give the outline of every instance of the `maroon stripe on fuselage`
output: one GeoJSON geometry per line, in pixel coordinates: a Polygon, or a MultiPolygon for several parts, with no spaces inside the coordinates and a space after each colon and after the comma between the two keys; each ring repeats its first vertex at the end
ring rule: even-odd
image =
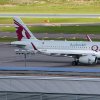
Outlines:
{"type": "Polygon", "coordinates": [[[33,50],[37,50],[37,49],[33,43],[31,41],[32,47],[35,49],[33,50]]]}

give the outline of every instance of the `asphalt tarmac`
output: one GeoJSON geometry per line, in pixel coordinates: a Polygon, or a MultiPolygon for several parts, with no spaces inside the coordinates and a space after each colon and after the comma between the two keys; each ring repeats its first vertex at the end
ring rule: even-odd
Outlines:
{"type": "Polygon", "coordinates": [[[30,67],[34,66],[32,67],[36,66],[34,67],[39,66],[48,66],[55,67],[53,66],[57,67],[55,66],[60,67],[70,65],[71,58],[69,59],[62,57],[54,57],[43,55],[38,54],[32,55],[27,55],[26,62],[26,66],[25,63],[25,59],[24,55],[17,55],[14,50],[15,49],[17,48],[11,46],[11,45],[4,44],[0,44],[0,66],[22,66],[20,67],[27,66],[32,66],[30,67]]]}
{"type": "Polygon", "coordinates": [[[14,50],[15,49],[17,48],[13,47],[10,45],[2,43],[0,43],[0,65],[1,67],[5,66],[9,67],[13,66],[11,67],[26,67],[24,66],[29,67],[40,67],[40,66],[44,67],[48,66],[46,67],[75,67],[73,68],[77,67],[75,68],[79,67],[83,67],[85,68],[90,67],[88,68],[93,67],[91,68],[95,67],[95,68],[100,66],[99,62],[97,65],[82,65],[84,64],[76,66],[72,66],[71,63],[73,60],[73,58],[63,57],[55,57],[38,54],[32,55],[27,55],[26,59],[25,61],[25,56],[23,55],[17,55],[14,50]]]}
{"type": "Polygon", "coordinates": [[[24,75],[33,76],[45,76],[43,75],[49,76],[47,75],[52,76],[72,76],[89,77],[100,77],[100,72],[97,72],[98,70],[100,71],[100,63],[99,63],[96,65],[83,65],[83,64],[76,66],[72,66],[71,63],[73,60],[73,58],[63,57],[55,57],[43,55],[38,54],[34,55],[27,55],[26,62],[25,59],[24,55],[16,55],[16,53],[14,51],[15,47],[12,47],[12,46],[8,44],[0,43],[0,75],[16,75],[20,76],[18,75],[24,76],[22,75],[26,76],[24,75]],[[66,71],[60,71],[61,68],[62,69],[68,70],[66,71]],[[33,68],[34,69],[38,69],[38,70],[30,70],[30,71],[28,70],[33,68]],[[49,69],[54,71],[45,71],[45,69],[49,70],[49,69]],[[55,71],[53,70],[58,69],[59,71],[55,71]],[[40,69],[43,68],[42,70],[38,71],[39,69],[40,69]],[[21,70],[21,69],[25,69],[26,70],[21,70]],[[71,71],[68,71],[69,69],[71,71]],[[5,70],[2,70],[3,69],[5,70]],[[15,70],[12,70],[13,69],[15,70]],[[16,70],[17,69],[19,70],[16,70]],[[81,71],[83,72],[80,72],[81,71]],[[88,72],[89,71],[91,72],[88,72]],[[93,71],[95,72],[92,72],[93,71]]]}
{"type": "MultiPolygon", "coordinates": [[[[64,40],[64,37],[66,41],[66,38],[76,39],[77,38],[82,38],[87,40],[86,35],[86,34],[79,33],[75,34],[72,34],[68,33],[70,34],[58,33],[60,34],[56,33],[51,34],[53,33],[40,33],[42,34],[38,33],[34,33],[34,36],[37,38],[45,39],[49,38],[53,38],[58,39],[58,40],[63,38],[64,40]]],[[[15,32],[0,32],[0,37],[4,38],[5,37],[14,37],[12,38],[16,37],[15,38],[17,37],[15,32]]],[[[100,34],[88,34],[91,38],[96,39],[100,39],[100,34]]]]}

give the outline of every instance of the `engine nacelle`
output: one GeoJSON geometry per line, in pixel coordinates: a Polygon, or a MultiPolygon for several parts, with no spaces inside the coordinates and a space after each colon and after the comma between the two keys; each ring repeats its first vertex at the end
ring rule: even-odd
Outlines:
{"type": "Polygon", "coordinates": [[[96,56],[90,55],[86,55],[88,56],[83,56],[79,58],[79,62],[81,63],[88,64],[98,63],[97,62],[96,56]]]}

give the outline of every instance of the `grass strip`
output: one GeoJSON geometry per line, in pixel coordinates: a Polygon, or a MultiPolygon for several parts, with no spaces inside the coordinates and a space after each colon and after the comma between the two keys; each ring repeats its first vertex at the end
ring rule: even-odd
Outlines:
{"type": "Polygon", "coordinates": [[[8,42],[17,41],[17,38],[9,37],[0,37],[0,42],[8,42]]]}
{"type": "MultiPolygon", "coordinates": [[[[34,33],[49,33],[53,34],[54,33],[59,33],[57,34],[61,33],[70,34],[68,33],[73,34],[79,33],[82,34],[80,33],[85,34],[99,34],[100,32],[100,26],[45,26],[47,27],[43,26],[42,27],[40,26],[35,26],[33,27],[29,27],[30,30],[34,33]]],[[[15,28],[13,27],[0,27],[0,32],[15,32],[15,28]]]]}
{"type": "Polygon", "coordinates": [[[100,0],[0,0],[0,13],[89,13],[87,14],[92,13],[100,13],[100,0]]]}
{"type": "Polygon", "coordinates": [[[89,4],[91,5],[76,5],[72,4],[70,5],[62,3],[61,4],[57,3],[58,4],[50,3],[51,4],[47,3],[45,4],[36,4],[30,5],[32,4],[26,5],[23,4],[19,5],[21,4],[17,5],[16,4],[14,5],[15,4],[11,5],[13,4],[4,5],[0,5],[0,13],[78,13],[82,14],[84,13],[91,14],[96,13],[94,14],[99,14],[100,12],[100,5],[94,4],[96,5],[89,4]]]}
{"type": "MultiPolygon", "coordinates": [[[[100,22],[100,18],[20,18],[25,22],[23,23],[28,24],[41,23],[45,23],[43,24],[48,23],[52,23],[50,24],[55,23],[90,23],[88,22],[93,23],[99,23],[100,22]]],[[[6,18],[2,17],[1,19],[0,17],[0,24],[13,24],[13,18],[6,18]]]]}

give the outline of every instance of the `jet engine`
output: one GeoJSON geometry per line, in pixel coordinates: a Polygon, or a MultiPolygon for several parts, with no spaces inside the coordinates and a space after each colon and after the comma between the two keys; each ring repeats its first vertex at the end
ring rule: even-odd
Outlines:
{"type": "Polygon", "coordinates": [[[97,59],[96,56],[92,55],[88,55],[86,56],[81,56],[79,59],[80,64],[81,63],[88,64],[92,64],[95,63],[93,64],[97,63],[97,59]]]}

